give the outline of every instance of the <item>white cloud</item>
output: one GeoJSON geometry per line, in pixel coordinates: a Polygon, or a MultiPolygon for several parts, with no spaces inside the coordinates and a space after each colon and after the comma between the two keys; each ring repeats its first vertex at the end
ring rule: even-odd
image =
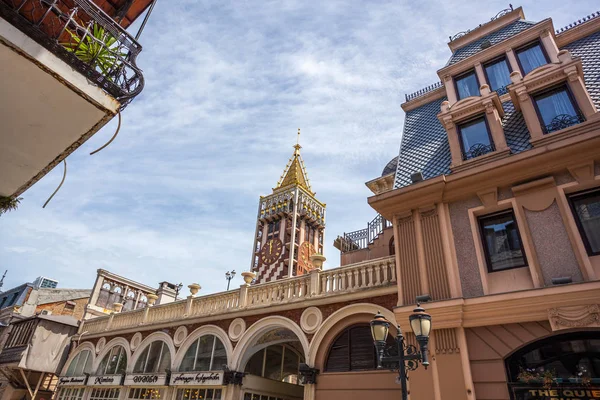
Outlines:
{"type": "MultiPolygon", "coordinates": [[[[327,253],[329,267],[338,265],[339,252],[330,245],[337,234],[362,228],[376,215],[365,200],[370,193],[363,183],[375,177],[398,151],[404,114],[400,108],[404,95],[437,81],[436,71],[451,56],[445,39],[453,33],[476,26],[507,5],[504,1],[477,2],[451,1],[336,1],[318,2],[294,1],[159,1],[141,39],[144,48],[138,60],[147,82],[144,92],[124,111],[122,131],[112,145],[94,156],[87,155],[109,139],[117,124],[113,121],[68,159],[70,169],[64,186],[44,211],[40,207],[57,185],[62,171],[59,167],[24,194],[21,208],[0,218],[0,267],[9,269],[4,289],[42,275],[57,278],[61,287],[91,287],[98,267],[153,285],[163,280],[202,284],[204,293],[225,289],[224,271],[235,269],[240,272],[249,268],[258,196],[268,194],[277,181],[292,151],[297,127],[302,128],[303,154],[314,191],[328,204],[327,253]]],[[[563,3],[526,1],[524,7],[528,19],[539,20],[552,15],[559,27],[595,10],[595,1],[563,3]]]]}

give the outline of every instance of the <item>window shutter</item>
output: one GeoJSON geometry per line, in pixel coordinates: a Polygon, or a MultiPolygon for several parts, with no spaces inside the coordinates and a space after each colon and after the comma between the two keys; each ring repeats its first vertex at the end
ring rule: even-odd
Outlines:
{"type": "Polygon", "coordinates": [[[342,372],[350,370],[349,359],[349,330],[346,330],[339,336],[333,344],[329,352],[326,365],[326,371],[335,372],[342,372]]]}
{"type": "Polygon", "coordinates": [[[350,329],[350,347],[351,345],[350,370],[354,371],[359,370],[370,370],[375,369],[375,350],[369,326],[361,326],[350,329]]]}

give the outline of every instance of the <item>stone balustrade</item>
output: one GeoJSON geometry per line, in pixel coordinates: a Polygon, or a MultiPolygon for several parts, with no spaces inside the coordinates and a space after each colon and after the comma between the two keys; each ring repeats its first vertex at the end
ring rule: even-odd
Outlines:
{"type": "Polygon", "coordinates": [[[328,270],[313,270],[310,274],[257,285],[242,285],[239,289],[198,297],[191,296],[179,301],[121,313],[117,313],[84,321],[79,331],[88,334],[95,334],[107,331],[134,328],[141,325],[153,325],[180,319],[204,317],[215,315],[222,315],[232,312],[310,300],[331,296],[338,296],[363,290],[394,285],[396,281],[395,257],[386,257],[328,270]]]}

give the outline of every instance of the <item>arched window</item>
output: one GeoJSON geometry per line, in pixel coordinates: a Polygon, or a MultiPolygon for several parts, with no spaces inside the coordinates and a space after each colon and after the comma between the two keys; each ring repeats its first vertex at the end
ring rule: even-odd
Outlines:
{"type": "Polygon", "coordinates": [[[389,243],[389,255],[395,255],[395,240],[393,236],[392,237],[389,243]]]}
{"type": "Polygon", "coordinates": [[[600,382],[600,336],[597,332],[578,332],[554,336],[537,341],[517,351],[506,359],[507,374],[511,383],[539,383],[543,378],[544,374],[550,371],[555,379],[562,379],[563,384],[570,383],[581,386],[582,382],[600,382]]]}
{"type": "Polygon", "coordinates": [[[121,374],[125,373],[126,368],[127,364],[127,355],[125,350],[121,345],[116,345],[105,355],[100,364],[96,372],[96,375],[100,375],[121,374]]]}
{"type": "Polygon", "coordinates": [[[254,375],[270,379],[298,385],[298,369],[299,363],[304,362],[304,358],[294,347],[284,344],[272,345],[260,350],[252,356],[246,365],[245,372],[254,375]]]}
{"type": "MultiPolygon", "coordinates": [[[[325,364],[325,372],[331,372],[362,371],[376,369],[376,353],[369,325],[356,325],[345,329],[333,342],[328,354],[325,364]]],[[[390,346],[393,341],[389,335],[388,338],[390,346]]]]}
{"type": "Polygon", "coordinates": [[[184,356],[179,369],[180,372],[191,371],[201,371],[222,370],[227,363],[227,357],[225,347],[219,338],[213,335],[205,335],[200,337],[190,345],[184,356]]]}
{"type": "Polygon", "coordinates": [[[83,350],[76,355],[72,360],[66,372],[65,376],[80,376],[86,373],[90,373],[92,366],[92,356],[90,350],[83,350]]]}
{"type": "Polygon", "coordinates": [[[145,348],[140,355],[135,364],[133,372],[136,373],[152,373],[163,372],[171,366],[171,355],[167,344],[161,340],[156,340],[145,348]]]}

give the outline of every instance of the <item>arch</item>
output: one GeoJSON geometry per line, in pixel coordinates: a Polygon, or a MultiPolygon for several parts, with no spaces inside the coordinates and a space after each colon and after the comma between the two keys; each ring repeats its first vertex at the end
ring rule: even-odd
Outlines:
{"type": "Polygon", "coordinates": [[[389,242],[389,255],[395,255],[395,240],[394,236],[392,236],[389,242]]]}
{"type": "Polygon", "coordinates": [[[243,367],[243,363],[251,356],[246,354],[252,343],[252,341],[258,339],[263,334],[270,330],[277,328],[286,328],[293,332],[298,338],[302,346],[306,359],[308,359],[309,351],[309,342],[301,328],[293,321],[287,318],[279,316],[269,316],[256,322],[245,332],[235,348],[231,362],[232,368],[236,371],[243,367]]]}
{"type": "Polygon", "coordinates": [[[98,369],[99,365],[104,357],[111,351],[114,346],[119,345],[125,349],[125,353],[127,357],[127,365],[129,366],[131,359],[131,351],[129,346],[129,342],[125,339],[121,337],[117,337],[112,339],[106,344],[101,352],[97,356],[94,361],[93,368],[94,373],[98,369]]]}
{"type": "Polygon", "coordinates": [[[163,332],[154,332],[149,335],[137,346],[129,363],[128,362],[127,371],[129,373],[133,372],[134,367],[138,359],[145,349],[149,345],[153,342],[159,340],[163,341],[167,346],[170,352],[171,364],[170,368],[173,369],[173,362],[176,352],[177,352],[174,345],[172,338],[167,334],[163,332]]]}
{"type": "Polygon", "coordinates": [[[96,356],[95,346],[91,342],[87,341],[86,342],[79,344],[65,362],[61,371],[61,376],[65,375],[68,368],[75,357],[80,353],[85,350],[89,350],[91,352],[92,362],[92,368],[94,371],[95,361],[95,354],[96,356]]]}
{"type": "Polygon", "coordinates": [[[309,366],[313,367],[315,364],[318,351],[322,344],[328,332],[337,325],[337,324],[351,316],[358,314],[368,314],[372,316],[379,312],[381,312],[388,321],[394,326],[398,325],[393,312],[379,305],[368,303],[360,303],[358,304],[348,305],[338,310],[329,316],[315,334],[310,344],[306,359],[309,366]]]}
{"type": "Polygon", "coordinates": [[[231,369],[232,365],[231,361],[234,350],[230,340],[226,332],[220,327],[213,325],[205,325],[198,328],[188,335],[188,336],[180,346],[173,360],[173,370],[178,371],[184,356],[188,348],[199,338],[206,335],[213,335],[220,339],[225,348],[228,362],[226,363],[231,369]]]}

